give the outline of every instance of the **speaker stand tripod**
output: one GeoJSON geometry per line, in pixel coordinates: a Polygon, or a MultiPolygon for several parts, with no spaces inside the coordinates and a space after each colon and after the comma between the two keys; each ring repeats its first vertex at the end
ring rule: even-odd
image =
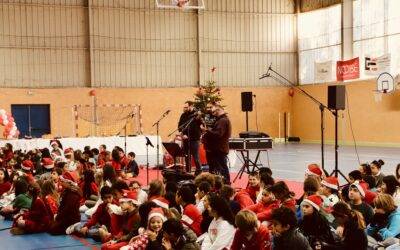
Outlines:
{"type": "Polygon", "coordinates": [[[335,118],[335,167],[330,176],[334,175],[337,178],[339,174],[347,181],[349,181],[348,180],[344,174],[339,170],[338,165],[338,128],[338,110],[336,109],[334,110],[332,110],[332,112],[335,118]]]}

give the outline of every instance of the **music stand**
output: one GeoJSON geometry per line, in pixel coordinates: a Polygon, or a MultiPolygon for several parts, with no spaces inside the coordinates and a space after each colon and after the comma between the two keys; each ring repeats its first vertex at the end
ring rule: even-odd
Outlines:
{"type": "Polygon", "coordinates": [[[174,167],[176,170],[176,159],[177,157],[181,157],[185,156],[185,154],[181,147],[176,143],[174,142],[163,142],[162,144],[168,153],[173,157],[174,161],[174,167]]]}

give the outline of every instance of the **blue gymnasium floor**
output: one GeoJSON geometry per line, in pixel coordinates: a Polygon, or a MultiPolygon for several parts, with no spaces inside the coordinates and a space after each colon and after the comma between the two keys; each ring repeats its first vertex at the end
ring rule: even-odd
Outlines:
{"type": "MultiPolygon", "coordinates": [[[[27,235],[19,235],[15,236],[10,233],[10,229],[12,225],[12,221],[1,220],[0,223],[0,248],[1,250],[5,249],[10,250],[16,249],[21,250],[30,250],[53,249],[66,249],[70,250],[91,249],[101,249],[101,244],[91,239],[83,239],[73,236],[63,235],[65,236],[52,236],[46,233],[27,235]]],[[[86,216],[82,215],[82,221],[86,221],[86,216]]]]}

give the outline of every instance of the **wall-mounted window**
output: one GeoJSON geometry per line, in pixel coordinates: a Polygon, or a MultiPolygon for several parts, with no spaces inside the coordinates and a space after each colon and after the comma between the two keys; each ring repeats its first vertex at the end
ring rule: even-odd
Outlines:
{"type": "MultiPolygon", "coordinates": [[[[395,75],[400,72],[400,0],[358,0],[353,2],[353,51],[354,57],[360,57],[360,61],[363,61],[366,56],[378,57],[387,54],[391,54],[391,73],[395,75]]],[[[360,77],[365,79],[376,76],[369,76],[364,73],[364,68],[361,67],[360,77]]]]}
{"type": "MultiPolygon", "coordinates": [[[[315,83],[314,74],[315,62],[321,62],[332,61],[332,67],[335,67],[335,62],[341,59],[341,5],[335,5],[331,7],[303,13],[299,14],[298,21],[298,38],[299,60],[299,76],[300,84],[306,84],[315,83]]],[[[332,72],[332,81],[335,81],[335,74],[332,72]]]]}

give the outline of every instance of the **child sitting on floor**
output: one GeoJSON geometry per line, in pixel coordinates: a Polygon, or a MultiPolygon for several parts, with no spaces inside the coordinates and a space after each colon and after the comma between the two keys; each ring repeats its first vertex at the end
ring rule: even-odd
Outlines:
{"type": "Polygon", "coordinates": [[[289,189],[286,183],[282,181],[278,181],[280,182],[277,182],[269,189],[273,194],[280,202],[280,205],[286,207],[290,208],[293,211],[295,211],[296,201],[294,198],[295,194],[289,190],[289,189]]]}
{"type": "Polygon", "coordinates": [[[238,213],[235,218],[235,223],[238,228],[235,233],[234,239],[230,250],[251,250],[255,249],[262,250],[268,250],[272,249],[272,241],[270,233],[267,227],[260,224],[255,213],[247,210],[243,210],[238,213]]]}
{"type": "Polygon", "coordinates": [[[260,177],[258,173],[256,172],[251,172],[248,177],[248,185],[246,189],[245,190],[250,196],[250,197],[255,204],[258,194],[260,191],[260,177]]]}
{"type": "Polygon", "coordinates": [[[0,214],[6,218],[7,219],[12,220],[13,215],[17,214],[18,213],[22,210],[27,210],[31,208],[32,199],[28,194],[28,183],[26,182],[24,177],[20,177],[14,182],[15,194],[15,198],[11,203],[11,204],[4,207],[0,210],[0,214]]]}
{"type": "Polygon", "coordinates": [[[296,228],[297,221],[295,213],[290,209],[286,207],[281,207],[272,211],[272,234],[274,235],[273,242],[274,250],[287,250],[291,249],[302,250],[310,250],[312,249],[309,244],[307,238],[296,228]]]}
{"type": "Polygon", "coordinates": [[[32,198],[32,205],[29,211],[27,211],[18,215],[14,218],[14,222],[13,227],[10,232],[15,235],[24,234],[45,232],[48,228],[50,224],[53,219],[51,212],[44,202],[43,197],[40,197],[41,190],[39,184],[35,183],[32,183],[29,188],[29,193],[32,198]]]}
{"type": "Polygon", "coordinates": [[[321,181],[321,186],[320,193],[323,197],[323,207],[330,209],[339,201],[338,192],[338,187],[339,185],[338,180],[336,177],[330,176],[321,181]]]}
{"type": "Polygon", "coordinates": [[[185,186],[183,186],[177,191],[176,196],[176,200],[177,204],[181,205],[183,209],[182,214],[182,219],[181,219],[183,224],[188,227],[195,232],[197,236],[201,235],[202,234],[201,227],[202,215],[195,205],[194,206],[195,201],[195,197],[192,191],[189,187],[185,186]]]}
{"type": "Polygon", "coordinates": [[[108,211],[110,205],[113,201],[113,195],[112,190],[109,186],[104,186],[101,190],[101,195],[102,203],[98,206],[96,211],[90,219],[86,223],[80,222],[72,225],[66,229],[66,233],[69,234],[77,233],[85,237],[90,237],[98,241],[104,242],[106,240],[105,237],[106,236],[102,231],[104,232],[104,230],[99,230],[100,228],[104,228],[104,226],[107,231],[111,231],[111,217],[108,211]]]}
{"type": "Polygon", "coordinates": [[[8,171],[6,169],[2,168],[0,168],[0,197],[5,193],[9,191],[11,188],[11,183],[9,182],[9,178],[8,171]]]}
{"type": "Polygon", "coordinates": [[[121,250],[126,250],[149,249],[153,249],[151,245],[154,245],[154,241],[160,241],[159,231],[161,231],[163,223],[166,219],[163,212],[162,208],[153,208],[150,212],[148,216],[148,227],[145,231],[140,233],[140,235],[133,237],[130,241],[128,245],[121,248],[121,250]]]}
{"type": "Polygon", "coordinates": [[[262,199],[260,202],[254,205],[248,207],[245,209],[252,211],[257,214],[257,218],[260,222],[264,222],[264,221],[268,222],[271,218],[272,210],[278,208],[280,204],[271,191],[272,187],[268,187],[262,191],[263,194],[262,199]]]}
{"type": "Polygon", "coordinates": [[[113,239],[107,242],[102,245],[102,249],[119,249],[122,247],[127,245],[129,240],[132,235],[131,233],[133,230],[135,237],[138,233],[138,230],[140,226],[140,218],[137,207],[140,205],[138,201],[137,192],[131,191],[126,190],[123,194],[119,201],[122,212],[122,215],[112,214],[111,217],[111,225],[113,234],[108,233],[107,237],[111,238],[113,239]]]}
{"type": "Polygon", "coordinates": [[[60,201],[61,200],[57,215],[54,222],[50,228],[49,233],[53,235],[58,235],[65,234],[68,227],[73,224],[80,221],[81,217],[79,210],[79,203],[82,196],[82,193],[78,186],[77,182],[77,177],[71,172],[65,172],[60,178],[60,182],[63,188],[63,190],[60,201]]]}

